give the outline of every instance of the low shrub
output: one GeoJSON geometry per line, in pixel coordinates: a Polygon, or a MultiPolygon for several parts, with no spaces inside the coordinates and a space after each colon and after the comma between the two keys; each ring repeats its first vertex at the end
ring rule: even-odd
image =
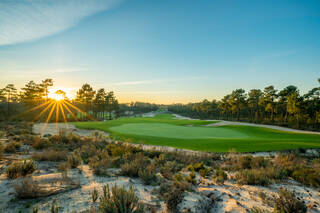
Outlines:
{"type": "Polygon", "coordinates": [[[57,167],[58,171],[62,172],[63,173],[67,173],[71,167],[69,163],[67,162],[61,162],[57,167]]]}
{"type": "Polygon", "coordinates": [[[8,166],[6,170],[6,174],[8,178],[13,179],[20,177],[27,176],[25,175],[32,174],[37,168],[37,167],[33,160],[25,160],[23,161],[16,161],[12,163],[8,166]]]}
{"type": "Polygon", "coordinates": [[[144,169],[140,169],[138,173],[140,179],[141,178],[143,180],[144,184],[149,185],[156,181],[156,174],[155,176],[156,171],[154,166],[153,165],[149,165],[144,169]]]}
{"type": "Polygon", "coordinates": [[[248,169],[238,172],[236,176],[237,183],[243,185],[247,184],[248,185],[257,185],[266,186],[273,182],[274,181],[283,180],[281,179],[287,178],[287,173],[283,170],[282,170],[278,168],[267,167],[269,168],[261,169],[248,169]]]}
{"type": "Polygon", "coordinates": [[[15,196],[20,199],[25,199],[36,198],[39,196],[40,192],[40,188],[37,182],[36,182],[31,178],[24,178],[24,179],[14,185],[15,196]]]}
{"type": "Polygon", "coordinates": [[[194,171],[198,172],[203,169],[205,169],[204,164],[204,162],[199,162],[201,163],[193,163],[188,165],[187,168],[189,171],[194,171]]]}
{"type": "Polygon", "coordinates": [[[42,138],[39,136],[34,136],[32,140],[33,140],[32,147],[37,150],[41,150],[50,146],[50,143],[48,139],[46,138],[42,138]]]}
{"type": "Polygon", "coordinates": [[[139,172],[141,168],[146,168],[150,163],[150,159],[146,157],[141,153],[142,154],[138,154],[134,155],[134,160],[126,163],[121,166],[121,171],[122,175],[124,175],[132,177],[139,177],[139,172]]]}
{"type": "Polygon", "coordinates": [[[90,158],[94,157],[95,155],[96,157],[98,152],[99,154],[100,148],[97,147],[96,144],[89,143],[91,144],[87,144],[83,145],[78,149],[77,150],[81,157],[84,163],[88,163],[90,158]]]}
{"type": "Polygon", "coordinates": [[[112,167],[112,160],[108,154],[107,152],[103,152],[95,156],[90,158],[89,161],[89,165],[92,170],[93,170],[94,174],[99,175],[107,175],[107,171],[106,170],[111,167],[112,167]]]}
{"type": "Polygon", "coordinates": [[[101,197],[100,196],[99,207],[100,211],[104,213],[122,213],[126,212],[137,213],[141,213],[145,212],[143,206],[139,203],[139,199],[135,193],[134,189],[131,185],[128,191],[124,186],[120,187],[116,185],[112,186],[111,191],[108,184],[103,187],[103,193],[101,197]]]}
{"type": "Polygon", "coordinates": [[[206,168],[202,169],[200,169],[199,172],[200,175],[204,178],[208,176],[210,172],[210,169],[206,168]]]}
{"type": "Polygon", "coordinates": [[[246,156],[239,155],[241,156],[236,156],[230,158],[226,163],[232,171],[233,170],[237,170],[252,169],[265,168],[269,166],[271,164],[269,160],[268,160],[263,157],[254,157],[250,155],[244,155],[246,156]]]}
{"type": "Polygon", "coordinates": [[[307,208],[305,204],[297,199],[295,193],[287,190],[285,189],[280,189],[279,197],[278,195],[274,200],[275,212],[280,213],[293,213],[291,212],[299,213],[303,213],[307,212],[307,208]]]}
{"type": "Polygon", "coordinates": [[[68,156],[67,160],[71,168],[77,168],[80,164],[81,166],[81,161],[82,161],[81,157],[78,153],[74,152],[68,156]]]}
{"type": "Polygon", "coordinates": [[[266,186],[270,184],[271,182],[270,178],[268,178],[265,174],[263,170],[256,169],[252,169],[248,170],[248,169],[240,172],[236,175],[237,183],[243,185],[257,185],[266,186]]]}
{"type": "Polygon", "coordinates": [[[94,188],[94,190],[92,192],[92,200],[94,204],[98,198],[98,192],[96,188],[94,188]]]}
{"type": "Polygon", "coordinates": [[[320,185],[320,178],[319,174],[316,170],[312,168],[302,167],[303,168],[299,168],[295,170],[294,170],[291,176],[297,181],[305,185],[307,185],[315,187],[319,187],[320,185]]]}
{"type": "Polygon", "coordinates": [[[190,183],[195,185],[197,182],[195,178],[196,178],[196,176],[195,171],[191,171],[189,175],[190,176],[187,176],[186,180],[190,183]]]}
{"type": "Polygon", "coordinates": [[[66,151],[50,150],[46,150],[43,152],[34,153],[32,156],[33,159],[39,161],[52,161],[56,162],[61,161],[66,161],[67,159],[67,153],[66,151]]]}
{"type": "Polygon", "coordinates": [[[160,171],[163,177],[167,179],[172,179],[172,176],[183,168],[184,165],[176,162],[177,161],[168,161],[164,163],[163,166],[160,167],[160,171]]]}
{"type": "MultiPolygon", "coordinates": [[[[176,173],[173,177],[173,187],[181,190],[182,191],[190,191],[192,187],[192,184],[188,181],[188,177],[191,177],[189,176],[186,177],[180,173],[176,173]]],[[[196,176],[193,176],[193,180],[195,177],[196,176]]]]}
{"type": "Polygon", "coordinates": [[[251,213],[272,213],[270,211],[263,209],[262,209],[258,207],[252,207],[254,208],[250,208],[249,211],[251,213]]]}
{"type": "Polygon", "coordinates": [[[17,150],[18,149],[21,147],[21,142],[11,142],[7,144],[6,145],[4,151],[7,153],[15,153],[17,150]]]}
{"type": "Polygon", "coordinates": [[[217,169],[214,173],[212,177],[213,182],[217,184],[224,184],[224,181],[228,179],[228,177],[226,173],[221,169],[217,169]]]}
{"type": "Polygon", "coordinates": [[[162,198],[167,206],[168,209],[173,212],[177,212],[177,207],[179,203],[183,200],[184,194],[184,190],[176,186],[178,185],[165,184],[161,184],[159,190],[159,192],[162,198]]]}
{"type": "Polygon", "coordinates": [[[0,160],[2,160],[4,151],[4,146],[0,141],[0,160]]]}

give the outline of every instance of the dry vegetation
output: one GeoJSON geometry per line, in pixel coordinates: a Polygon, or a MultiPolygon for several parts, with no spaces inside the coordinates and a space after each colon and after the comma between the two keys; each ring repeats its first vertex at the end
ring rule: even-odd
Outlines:
{"type": "MultiPolygon", "coordinates": [[[[79,137],[67,132],[61,132],[56,136],[41,137],[33,135],[27,130],[15,130],[27,128],[16,125],[4,130],[8,143],[0,145],[0,157],[3,151],[8,152],[5,147],[14,147],[15,151],[23,145],[34,149],[28,157],[34,159],[15,160],[8,164],[5,170],[6,176],[11,179],[20,178],[14,185],[16,199],[22,200],[28,198],[36,198],[64,192],[63,190],[51,191],[44,187],[48,186],[33,179],[32,174],[38,169],[37,164],[50,161],[55,165],[54,169],[63,174],[59,184],[67,184],[66,191],[81,186],[68,176],[69,170],[80,169],[81,165],[88,165],[95,175],[109,177],[109,169],[117,169],[118,173],[112,173],[117,176],[125,176],[141,180],[143,184],[155,187],[155,192],[161,201],[165,203],[168,211],[179,212],[179,205],[183,200],[187,192],[195,193],[198,186],[206,179],[212,185],[224,185],[226,181],[232,182],[240,185],[250,185],[267,186],[278,183],[294,180],[303,185],[320,189],[320,158],[307,156],[301,151],[291,152],[279,154],[273,157],[254,157],[250,155],[237,154],[233,153],[225,154],[206,153],[200,154],[192,154],[176,152],[146,151],[140,148],[113,141],[98,134],[88,137],[79,137]],[[11,132],[24,132],[21,134],[11,132]]],[[[92,211],[101,212],[145,212],[148,206],[143,204],[133,188],[106,185],[99,191],[95,187],[92,191],[92,211]]],[[[258,194],[262,201],[276,212],[306,212],[307,208],[306,204],[298,199],[294,191],[281,189],[276,195],[258,194]]],[[[251,208],[250,212],[268,212],[263,209],[257,207],[251,208]]],[[[212,205],[218,202],[219,198],[212,198],[212,205]]]]}

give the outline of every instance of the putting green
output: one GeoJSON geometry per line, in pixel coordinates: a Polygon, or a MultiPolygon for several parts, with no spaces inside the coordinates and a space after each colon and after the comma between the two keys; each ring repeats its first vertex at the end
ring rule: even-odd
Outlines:
{"type": "Polygon", "coordinates": [[[247,135],[235,130],[222,128],[199,127],[189,126],[179,126],[170,124],[156,123],[133,123],[129,124],[125,124],[118,126],[112,127],[109,129],[113,132],[124,134],[129,134],[143,136],[147,136],[167,138],[192,139],[198,139],[231,138],[244,138],[248,137],[247,135]]]}
{"type": "Polygon", "coordinates": [[[282,150],[304,148],[320,148],[320,135],[304,134],[282,131],[258,127],[248,126],[225,126],[209,127],[204,125],[215,123],[211,121],[195,120],[179,120],[169,114],[160,114],[151,118],[144,118],[140,117],[134,118],[122,118],[115,120],[104,122],[78,122],[73,124],[78,128],[102,130],[108,132],[114,139],[136,143],[166,146],[193,150],[219,152],[227,152],[231,150],[235,150],[239,152],[271,151],[276,150],[282,150]]]}

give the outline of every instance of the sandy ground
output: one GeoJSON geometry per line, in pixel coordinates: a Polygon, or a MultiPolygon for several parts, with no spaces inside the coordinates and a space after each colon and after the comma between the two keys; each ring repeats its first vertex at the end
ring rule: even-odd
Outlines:
{"type": "MultiPolygon", "coordinates": [[[[139,179],[120,176],[116,176],[120,169],[109,169],[110,177],[95,176],[87,165],[82,165],[76,169],[72,169],[68,176],[80,184],[80,187],[39,199],[31,200],[15,200],[13,186],[18,180],[8,180],[3,173],[0,176],[0,210],[6,210],[3,212],[17,212],[22,209],[27,210],[25,207],[28,203],[39,208],[39,212],[49,212],[51,205],[54,200],[60,207],[60,212],[84,212],[90,209],[91,205],[96,205],[92,202],[91,193],[95,187],[102,194],[102,186],[106,184],[113,185],[124,186],[128,187],[132,185],[140,199],[143,203],[156,208],[158,213],[163,212],[168,212],[165,207],[164,202],[158,198],[156,191],[159,186],[146,186],[139,179]]],[[[258,195],[262,191],[270,196],[275,195],[278,190],[282,187],[295,191],[298,197],[305,202],[307,206],[312,207],[307,210],[310,213],[320,212],[320,195],[319,190],[303,186],[294,181],[290,181],[286,183],[269,185],[269,187],[241,185],[234,184],[234,181],[227,181],[222,185],[216,185],[209,179],[203,178],[197,173],[196,178],[199,184],[195,186],[193,191],[186,192],[183,200],[179,205],[179,212],[204,212],[217,213],[234,212],[247,213],[251,207],[257,207],[271,211],[272,207],[265,204],[258,195]],[[203,211],[205,206],[207,211],[203,211]]],[[[58,173],[55,168],[55,163],[51,162],[39,162],[38,165],[39,170],[32,177],[34,180],[54,183],[55,179],[61,179],[61,173],[58,173]]]]}
{"type": "MultiPolygon", "coordinates": [[[[37,134],[45,135],[47,134],[54,135],[58,135],[61,130],[66,130],[70,131],[75,134],[81,136],[88,136],[94,131],[92,130],[79,129],[74,126],[75,125],[68,124],[67,126],[63,123],[48,123],[47,125],[44,123],[37,123],[33,125],[33,132],[37,134]]],[[[106,136],[110,135],[109,134],[105,132],[97,130],[93,130],[96,132],[99,132],[106,136]]]]}
{"type": "MultiPolygon", "coordinates": [[[[143,203],[162,209],[165,203],[157,198],[154,191],[158,186],[144,186],[141,180],[133,178],[118,176],[105,177],[101,176],[95,176],[89,168],[88,165],[83,165],[76,169],[72,169],[69,174],[69,177],[80,184],[80,187],[39,199],[33,201],[31,206],[36,206],[39,208],[39,212],[50,212],[50,208],[54,200],[60,208],[59,212],[86,212],[93,204],[91,194],[95,187],[98,190],[100,195],[102,194],[102,187],[107,184],[110,186],[115,185],[128,187],[132,185],[134,187],[137,194],[143,203]]],[[[13,186],[18,180],[8,180],[3,173],[0,177],[0,211],[11,213],[17,212],[21,209],[26,210],[22,212],[31,212],[25,209],[25,204],[32,201],[30,200],[15,200],[13,186]]],[[[34,174],[32,178],[37,181],[43,181],[53,183],[55,179],[61,179],[61,173],[58,173],[52,163],[48,162],[40,162],[41,166],[43,169],[34,174]],[[50,169],[56,171],[47,171],[50,169]]],[[[117,171],[117,169],[110,169],[110,174],[117,171]]]]}

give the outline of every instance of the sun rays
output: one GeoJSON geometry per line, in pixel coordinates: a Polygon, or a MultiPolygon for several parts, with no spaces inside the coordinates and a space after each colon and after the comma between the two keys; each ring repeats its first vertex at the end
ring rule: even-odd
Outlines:
{"type": "Polygon", "coordinates": [[[62,91],[58,91],[56,92],[48,95],[48,99],[45,102],[38,105],[28,110],[26,113],[35,112],[33,111],[39,110],[39,112],[33,119],[34,123],[44,118],[45,119],[45,123],[42,128],[41,133],[42,135],[45,130],[46,130],[48,122],[52,122],[52,121],[56,123],[56,128],[58,128],[58,123],[63,122],[67,130],[69,127],[68,123],[68,119],[70,116],[73,120],[78,121],[78,115],[81,115],[91,120],[94,120],[90,115],[71,103],[67,100],[64,92],[62,91]]]}

